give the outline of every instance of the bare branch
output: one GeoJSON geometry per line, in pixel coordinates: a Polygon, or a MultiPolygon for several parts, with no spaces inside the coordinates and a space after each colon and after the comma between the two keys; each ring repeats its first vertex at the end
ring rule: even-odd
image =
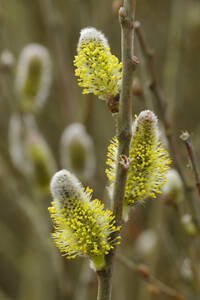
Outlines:
{"type": "Polygon", "coordinates": [[[176,167],[183,182],[187,200],[188,199],[192,199],[188,203],[195,218],[199,228],[200,228],[200,213],[199,209],[196,204],[196,200],[194,197],[193,192],[190,186],[188,185],[185,174],[183,170],[182,165],[176,147],[175,138],[172,123],[170,119],[167,103],[169,103],[165,97],[160,85],[159,78],[156,68],[155,61],[154,56],[155,58],[155,52],[149,48],[145,39],[144,34],[141,28],[140,22],[136,21],[134,26],[135,28],[135,32],[139,41],[143,54],[146,60],[147,66],[148,66],[152,81],[150,87],[154,94],[161,112],[164,125],[166,134],[169,144],[171,153],[176,167]]]}
{"type": "Polygon", "coordinates": [[[129,259],[126,258],[126,257],[119,255],[117,255],[117,259],[121,264],[125,266],[129,269],[135,272],[144,280],[150,284],[154,286],[157,293],[162,294],[168,296],[173,299],[180,300],[186,300],[186,298],[177,291],[174,289],[165,284],[153,276],[150,271],[147,265],[141,264],[137,264],[129,259]]]}
{"type": "Polygon", "coordinates": [[[148,46],[145,39],[144,34],[141,27],[140,22],[136,21],[135,24],[135,31],[138,39],[145,59],[150,72],[152,83],[151,81],[150,87],[155,96],[162,115],[167,137],[172,155],[176,164],[176,166],[184,183],[187,184],[185,176],[182,170],[181,163],[179,157],[178,158],[174,137],[172,127],[172,123],[170,119],[168,111],[167,102],[165,98],[162,90],[160,86],[159,77],[156,69],[155,62],[155,52],[151,49],[148,46]]]}
{"type": "Polygon", "coordinates": [[[182,133],[180,137],[185,144],[187,149],[188,153],[193,169],[194,174],[196,181],[196,185],[199,197],[199,204],[200,202],[200,173],[198,164],[194,150],[193,144],[189,133],[186,131],[182,133]]]}

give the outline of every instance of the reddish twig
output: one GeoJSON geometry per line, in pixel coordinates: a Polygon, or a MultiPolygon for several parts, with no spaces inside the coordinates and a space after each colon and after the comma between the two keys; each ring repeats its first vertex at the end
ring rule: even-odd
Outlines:
{"type": "Polygon", "coordinates": [[[200,228],[200,213],[199,209],[196,204],[196,200],[194,197],[191,187],[188,185],[185,174],[182,167],[182,163],[180,160],[176,147],[175,138],[172,123],[170,118],[167,104],[168,102],[165,97],[160,85],[159,78],[156,68],[155,61],[154,56],[155,58],[155,52],[149,48],[145,39],[144,34],[141,28],[140,22],[136,21],[134,25],[136,35],[138,39],[145,59],[150,73],[152,82],[151,81],[150,88],[154,94],[161,112],[164,125],[171,153],[176,167],[183,182],[186,195],[187,200],[188,199],[188,203],[195,218],[199,228],[200,228]]]}
{"type": "Polygon", "coordinates": [[[141,264],[137,264],[129,259],[126,258],[126,257],[119,255],[117,255],[117,260],[122,264],[131,270],[135,272],[144,280],[153,286],[155,291],[160,294],[162,294],[167,296],[173,299],[180,300],[186,300],[186,298],[177,291],[159,280],[152,275],[147,265],[141,264]]]}
{"type": "Polygon", "coordinates": [[[73,104],[72,106],[73,101],[70,101],[73,99],[72,90],[70,79],[71,77],[71,73],[69,69],[70,61],[68,53],[64,43],[63,32],[62,33],[61,21],[58,17],[58,12],[56,8],[56,1],[48,0],[37,0],[39,11],[41,15],[48,38],[52,45],[52,48],[55,54],[56,58],[56,66],[58,69],[59,74],[59,78],[58,82],[60,86],[60,90],[62,91],[62,95],[60,98],[61,107],[61,111],[65,120],[67,114],[68,122],[72,121],[73,111],[73,104]]]}
{"type": "Polygon", "coordinates": [[[164,96],[164,94],[161,88],[158,74],[156,70],[155,59],[155,54],[154,50],[150,49],[148,46],[144,37],[144,34],[141,27],[140,22],[136,21],[135,24],[135,31],[138,39],[145,59],[150,72],[152,83],[151,81],[150,87],[156,98],[161,112],[165,129],[171,152],[172,155],[174,159],[174,161],[179,172],[183,182],[187,185],[185,176],[183,171],[182,170],[181,163],[178,155],[177,154],[176,148],[175,141],[172,128],[172,123],[170,119],[168,111],[167,102],[164,96]]]}
{"type": "Polygon", "coordinates": [[[187,131],[186,131],[182,133],[180,137],[184,142],[186,146],[190,160],[192,165],[195,178],[196,182],[196,185],[199,197],[199,205],[200,203],[200,173],[199,169],[198,164],[194,150],[194,149],[190,135],[187,131]]]}

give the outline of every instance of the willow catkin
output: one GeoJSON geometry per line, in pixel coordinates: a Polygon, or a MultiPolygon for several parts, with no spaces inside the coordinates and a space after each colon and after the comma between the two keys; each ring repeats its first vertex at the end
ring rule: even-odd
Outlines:
{"type": "Polygon", "coordinates": [[[49,209],[54,226],[54,232],[52,235],[56,245],[64,256],[67,258],[75,258],[79,256],[84,256],[90,258],[96,269],[101,269],[104,265],[104,255],[107,255],[114,245],[118,243],[119,235],[113,240],[111,237],[111,233],[119,231],[119,227],[115,227],[115,218],[112,212],[104,209],[104,205],[97,199],[91,201],[92,195],[92,190],[88,188],[84,189],[78,179],[70,172],[66,170],[61,170],[54,175],[51,181],[51,192],[53,200],[49,209]]]}
{"type": "Polygon", "coordinates": [[[26,113],[35,112],[42,108],[49,94],[52,76],[51,65],[51,59],[47,48],[41,45],[37,44],[30,44],[24,48],[21,53],[18,61],[15,82],[16,93],[17,93],[19,103],[19,107],[21,111],[26,113]]]}
{"type": "Polygon", "coordinates": [[[179,203],[183,198],[184,191],[183,184],[183,183],[178,172],[174,169],[169,169],[166,175],[166,182],[162,187],[163,194],[164,194],[168,202],[175,205],[179,204],[179,203]]]}
{"type": "MultiPolygon", "coordinates": [[[[159,131],[157,118],[153,112],[149,110],[141,112],[134,122],[133,125],[132,136],[130,148],[130,166],[128,170],[127,179],[125,190],[124,203],[124,207],[131,206],[139,203],[143,203],[146,198],[149,197],[156,198],[156,194],[161,193],[161,187],[166,183],[166,174],[169,168],[170,160],[167,152],[164,148],[160,140],[160,136],[159,131]]],[[[111,196],[116,175],[116,169],[118,157],[118,140],[115,136],[108,148],[108,153],[106,173],[110,183],[111,196]]]]}
{"type": "Polygon", "coordinates": [[[11,116],[9,124],[9,130],[8,134],[9,142],[9,151],[11,159],[13,164],[20,172],[26,176],[31,176],[31,175],[33,171],[32,165],[29,158],[26,147],[27,133],[28,132],[30,127],[32,128],[36,126],[35,122],[31,115],[27,115],[22,117],[19,115],[15,114],[11,116]]]}
{"type": "Polygon", "coordinates": [[[114,97],[119,94],[121,86],[121,64],[116,56],[112,55],[110,49],[108,42],[104,35],[99,31],[92,27],[88,27],[81,30],[80,37],[78,44],[77,51],[78,55],[75,57],[74,64],[76,68],[75,70],[75,74],[78,78],[79,86],[83,87],[83,94],[87,94],[92,93],[100,98],[100,99],[105,100],[110,97],[114,97]]]}
{"type": "Polygon", "coordinates": [[[51,177],[55,173],[56,169],[56,164],[53,155],[49,146],[39,131],[33,115],[18,116],[20,115],[13,115],[10,120],[9,133],[9,148],[11,159],[14,165],[23,175],[35,180],[37,185],[41,191],[47,193],[49,190],[49,185],[51,177]]]}
{"type": "Polygon", "coordinates": [[[88,181],[92,179],[94,175],[96,163],[94,148],[94,144],[92,139],[86,131],[85,126],[80,123],[74,123],[68,126],[67,126],[62,135],[61,140],[60,152],[61,154],[61,161],[62,167],[67,169],[71,171],[77,175],[82,181],[88,181]]]}

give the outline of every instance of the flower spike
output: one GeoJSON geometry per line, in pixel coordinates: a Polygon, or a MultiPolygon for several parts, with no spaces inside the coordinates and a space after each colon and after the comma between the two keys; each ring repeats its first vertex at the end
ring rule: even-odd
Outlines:
{"type": "MultiPolygon", "coordinates": [[[[167,153],[159,139],[158,123],[157,118],[153,112],[146,110],[147,111],[142,111],[135,121],[133,127],[133,132],[130,149],[130,167],[128,171],[127,181],[125,191],[125,205],[133,205],[138,203],[142,203],[148,197],[156,198],[156,194],[161,193],[160,188],[166,183],[166,173],[169,168],[170,160],[167,153]]],[[[108,155],[107,164],[109,167],[106,171],[107,176],[111,183],[111,191],[115,177],[115,170],[117,162],[118,152],[118,142],[117,138],[114,138],[111,143],[108,149],[108,155]]]]}
{"type": "Polygon", "coordinates": [[[110,210],[104,210],[104,205],[97,199],[91,201],[92,191],[88,188],[84,189],[78,179],[73,174],[66,170],[61,170],[54,175],[51,182],[51,192],[54,201],[49,209],[54,226],[55,231],[52,235],[56,245],[64,256],[69,259],[79,256],[84,256],[89,257],[97,269],[101,269],[104,265],[104,255],[108,254],[111,249],[118,243],[119,236],[113,241],[111,237],[111,233],[119,231],[119,227],[115,227],[115,218],[110,210]]]}
{"type": "Polygon", "coordinates": [[[81,30],[80,37],[77,49],[78,54],[79,55],[75,56],[74,64],[76,68],[75,73],[76,76],[79,77],[79,86],[83,87],[83,94],[87,94],[92,93],[99,96],[100,99],[105,100],[110,97],[114,97],[119,94],[121,82],[121,63],[119,63],[118,58],[111,54],[109,45],[104,35],[99,31],[91,27],[81,30]]]}

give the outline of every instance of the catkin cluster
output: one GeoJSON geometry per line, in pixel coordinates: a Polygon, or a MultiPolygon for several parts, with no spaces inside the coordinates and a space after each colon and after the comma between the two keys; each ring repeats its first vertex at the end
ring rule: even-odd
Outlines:
{"type": "MultiPolygon", "coordinates": [[[[119,227],[115,225],[115,217],[110,210],[105,210],[103,205],[98,199],[92,200],[92,191],[88,188],[84,189],[79,181],[70,171],[63,170],[56,173],[52,179],[51,184],[51,190],[53,201],[49,210],[55,229],[52,235],[57,247],[66,258],[75,258],[78,256],[85,256],[90,258],[96,269],[100,270],[104,265],[104,256],[110,252],[119,241],[119,227]]],[[[153,112],[147,110],[140,113],[133,124],[132,136],[130,148],[130,166],[128,170],[127,181],[125,189],[124,204],[124,211],[127,212],[127,208],[137,203],[141,203],[148,197],[156,198],[156,194],[161,193],[161,187],[165,184],[166,178],[166,174],[169,168],[170,160],[167,152],[162,145],[158,128],[158,121],[153,112]]],[[[115,56],[111,54],[109,45],[106,39],[102,33],[94,28],[85,28],[81,32],[77,50],[78,54],[75,58],[74,63],[76,68],[75,74],[78,78],[79,85],[83,88],[83,94],[93,93],[101,99],[106,100],[119,94],[121,86],[121,64],[115,56]]],[[[69,157],[66,161],[71,171],[73,168],[71,162],[75,161],[74,170],[82,177],[85,171],[83,163],[88,162],[87,167],[89,167],[91,156],[86,157],[84,161],[79,153],[83,154],[82,148],[87,152],[92,154],[92,149],[90,140],[83,128],[80,124],[73,124],[66,129],[63,135],[61,145],[63,153],[68,152],[69,157]]],[[[108,154],[106,174],[110,182],[109,188],[112,196],[113,187],[116,177],[116,170],[119,159],[118,148],[118,138],[114,136],[108,148],[108,154]]]]}

